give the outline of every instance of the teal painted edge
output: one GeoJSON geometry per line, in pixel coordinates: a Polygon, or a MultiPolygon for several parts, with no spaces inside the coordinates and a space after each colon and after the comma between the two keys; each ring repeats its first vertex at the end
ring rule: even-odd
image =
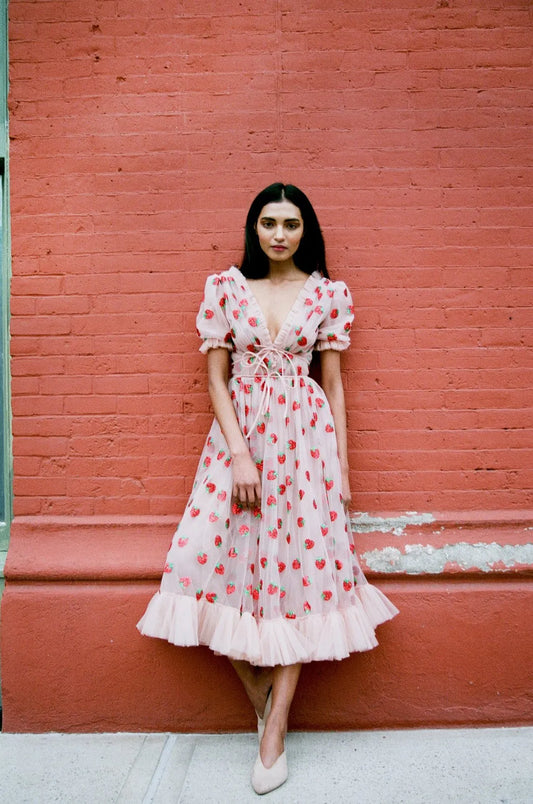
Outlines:
{"type": "Polygon", "coordinates": [[[2,329],[0,341],[3,352],[4,373],[0,379],[1,385],[0,392],[4,401],[3,420],[1,424],[4,435],[4,448],[0,457],[3,462],[4,483],[0,492],[3,496],[5,507],[5,521],[0,521],[0,586],[3,581],[5,557],[9,539],[9,527],[12,516],[12,493],[13,481],[11,407],[9,329],[9,308],[11,275],[10,246],[9,175],[9,152],[7,99],[8,93],[8,0],[0,0],[0,161],[2,168],[1,180],[3,185],[2,223],[3,235],[1,262],[1,294],[0,325],[2,329]]]}
{"type": "MultiPolygon", "coordinates": [[[[3,594],[5,581],[4,570],[9,540],[9,530],[13,509],[13,475],[11,407],[10,358],[10,306],[11,260],[10,216],[9,197],[9,138],[7,101],[8,97],[8,0],[0,0],[0,154],[2,190],[3,199],[2,208],[2,228],[3,232],[0,271],[0,324],[1,330],[0,347],[3,351],[3,362],[4,370],[0,379],[0,393],[4,400],[2,421],[0,423],[4,434],[3,447],[0,459],[3,463],[3,487],[0,492],[3,496],[5,516],[5,521],[0,522],[0,601],[3,594]]],[[[0,725],[1,721],[2,702],[1,664],[0,665],[0,725]]]]}

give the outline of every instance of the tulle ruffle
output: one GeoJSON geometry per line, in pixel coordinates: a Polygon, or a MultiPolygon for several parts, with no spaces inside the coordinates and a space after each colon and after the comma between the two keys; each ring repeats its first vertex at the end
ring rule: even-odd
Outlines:
{"type": "Polygon", "coordinates": [[[321,615],[311,615],[292,619],[260,620],[259,622],[249,613],[240,614],[238,610],[231,607],[188,596],[159,591],[154,595],[137,627],[141,634],[164,639],[173,644],[181,646],[206,645],[216,653],[238,660],[245,660],[257,666],[287,665],[304,662],[345,659],[350,653],[370,650],[378,644],[374,630],[380,624],[394,617],[399,611],[377,587],[365,583],[356,588],[353,606],[321,615]]]}

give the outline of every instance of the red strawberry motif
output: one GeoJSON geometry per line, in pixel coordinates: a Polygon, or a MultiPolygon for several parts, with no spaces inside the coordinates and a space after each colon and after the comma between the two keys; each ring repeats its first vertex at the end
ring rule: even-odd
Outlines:
{"type": "Polygon", "coordinates": [[[205,310],[204,314],[204,318],[208,320],[212,319],[214,316],[214,311],[208,308],[208,309],[205,310]]]}
{"type": "Polygon", "coordinates": [[[206,563],[208,558],[206,553],[204,552],[205,553],[200,553],[197,555],[197,559],[198,563],[202,564],[202,565],[206,563]]]}
{"type": "Polygon", "coordinates": [[[204,467],[208,468],[210,466],[211,462],[211,458],[208,456],[206,456],[203,463],[204,467]]]}
{"type": "Polygon", "coordinates": [[[224,491],[220,491],[217,495],[217,499],[222,502],[226,500],[227,496],[227,492],[223,490],[224,491]]]}
{"type": "Polygon", "coordinates": [[[163,572],[166,573],[171,573],[173,569],[173,564],[171,563],[165,563],[164,569],[163,572]]]}
{"type": "Polygon", "coordinates": [[[284,394],[279,394],[278,397],[278,403],[281,405],[285,404],[286,400],[286,398],[284,394]]]}
{"type": "Polygon", "coordinates": [[[226,587],[226,593],[229,595],[234,593],[236,588],[234,583],[228,583],[226,587]]]}
{"type": "Polygon", "coordinates": [[[269,584],[267,591],[269,595],[273,595],[277,593],[278,587],[274,584],[269,584]]]}
{"type": "Polygon", "coordinates": [[[278,518],[277,525],[278,529],[281,529],[283,524],[282,519],[280,518],[278,518]]]}
{"type": "Polygon", "coordinates": [[[293,560],[292,565],[293,569],[297,570],[298,569],[301,567],[301,562],[297,558],[293,560]]]}
{"type": "Polygon", "coordinates": [[[259,590],[257,589],[253,589],[252,593],[252,597],[254,600],[258,600],[259,596],[259,590]]]}
{"type": "Polygon", "coordinates": [[[277,472],[274,470],[269,470],[267,474],[267,479],[270,480],[275,480],[277,477],[277,472]]]}
{"type": "Polygon", "coordinates": [[[217,595],[215,593],[211,592],[207,594],[206,595],[206,600],[210,603],[215,603],[217,599],[217,595]]]}
{"type": "Polygon", "coordinates": [[[300,409],[300,404],[299,402],[295,400],[293,403],[292,407],[293,411],[300,409]]]}
{"type": "Polygon", "coordinates": [[[296,441],[294,440],[289,440],[287,444],[289,450],[293,450],[296,449],[296,441]]]}
{"type": "Polygon", "coordinates": [[[250,529],[248,525],[247,525],[244,524],[239,527],[239,533],[241,536],[245,536],[249,534],[250,529]]]}
{"type": "Polygon", "coordinates": [[[334,485],[334,481],[331,479],[326,479],[325,482],[326,490],[330,491],[333,487],[334,485]]]}
{"type": "Polygon", "coordinates": [[[278,486],[278,492],[280,495],[281,497],[286,491],[286,486],[283,484],[282,484],[278,486]]]}
{"type": "Polygon", "coordinates": [[[200,509],[196,507],[192,507],[190,511],[190,513],[191,517],[195,517],[199,515],[200,511],[200,509]]]}
{"type": "Polygon", "coordinates": [[[298,344],[301,346],[305,346],[307,343],[307,339],[306,337],[302,335],[297,340],[298,344]]]}
{"type": "Polygon", "coordinates": [[[191,578],[189,577],[181,577],[179,580],[180,584],[184,587],[188,587],[191,583],[191,578]]]}
{"type": "Polygon", "coordinates": [[[317,558],[315,562],[317,569],[322,570],[324,569],[326,562],[324,558],[317,558]]]}
{"type": "Polygon", "coordinates": [[[326,536],[329,530],[327,526],[323,525],[321,525],[321,532],[323,536],[326,536]]]}
{"type": "Polygon", "coordinates": [[[210,523],[214,523],[218,521],[219,517],[218,513],[212,512],[209,515],[209,521],[210,523]]]}
{"type": "Polygon", "coordinates": [[[229,551],[228,552],[228,556],[231,558],[236,558],[238,555],[238,553],[235,547],[231,547],[229,551]]]}
{"type": "Polygon", "coordinates": [[[334,430],[333,426],[329,423],[328,423],[325,428],[325,431],[328,433],[332,433],[334,430]]]}
{"type": "Polygon", "coordinates": [[[258,322],[257,323],[257,319],[254,317],[250,317],[248,318],[248,322],[252,327],[256,327],[258,322]]]}
{"type": "Polygon", "coordinates": [[[217,455],[217,460],[221,460],[225,455],[225,451],[221,450],[220,450],[217,455]]]}
{"type": "Polygon", "coordinates": [[[290,544],[291,540],[291,535],[289,534],[291,533],[287,534],[286,539],[287,544],[290,544]]]}
{"type": "Polygon", "coordinates": [[[338,316],[339,312],[337,308],[335,308],[331,310],[330,315],[332,319],[336,319],[338,316]]]}
{"type": "Polygon", "coordinates": [[[220,547],[222,543],[222,537],[218,534],[215,536],[214,543],[216,547],[220,547]]]}
{"type": "Polygon", "coordinates": [[[299,499],[302,500],[305,494],[305,491],[303,489],[299,489],[299,499]]]}
{"type": "Polygon", "coordinates": [[[187,538],[182,537],[178,539],[178,547],[182,548],[186,546],[188,543],[189,539],[187,538]]]}
{"type": "Polygon", "coordinates": [[[276,539],[278,538],[278,532],[277,528],[271,528],[267,530],[267,534],[269,538],[276,539]]]}
{"type": "Polygon", "coordinates": [[[311,456],[316,459],[320,457],[320,452],[318,448],[311,450],[311,456]]]}
{"type": "Polygon", "coordinates": [[[200,600],[203,594],[203,591],[201,590],[197,590],[196,593],[196,599],[199,600],[200,600]]]}
{"type": "Polygon", "coordinates": [[[350,580],[346,579],[343,582],[343,587],[346,592],[350,591],[352,587],[352,583],[350,580]]]}
{"type": "Polygon", "coordinates": [[[277,501],[275,496],[273,495],[269,495],[267,499],[267,505],[270,506],[276,505],[276,503],[277,501]]]}
{"type": "Polygon", "coordinates": [[[285,463],[286,457],[287,456],[283,453],[279,453],[281,454],[278,454],[278,462],[281,464],[285,463]]]}
{"type": "Polygon", "coordinates": [[[235,502],[232,505],[232,513],[235,515],[241,514],[243,510],[242,504],[235,502]]]}
{"type": "Polygon", "coordinates": [[[296,618],[296,614],[292,611],[290,611],[286,613],[285,616],[287,619],[294,619],[296,618]]]}
{"type": "Polygon", "coordinates": [[[265,557],[261,557],[260,559],[260,563],[262,568],[265,569],[268,563],[267,558],[265,557]]]}
{"type": "Polygon", "coordinates": [[[304,576],[302,580],[302,581],[304,587],[308,587],[311,585],[311,581],[309,577],[310,576],[304,576]]]}
{"type": "Polygon", "coordinates": [[[322,597],[325,601],[329,601],[330,600],[332,596],[332,592],[329,590],[327,590],[322,593],[322,597]]]}
{"type": "Polygon", "coordinates": [[[314,546],[314,544],[315,544],[313,540],[308,538],[304,541],[304,545],[307,550],[311,550],[314,546]]]}
{"type": "Polygon", "coordinates": [[[338,516],[338,515],[336,511],[330,511],[330,518],[332,522],[336,520],[338,516]]]}
{"type": "Polygon", "coordinates": [[[211,482],[206,483],[206,487],[207,489],[210,494],[215,492],[216,488],[215,484],[211,482]]]}
{"type": "Polygon", "coordinates": [[[305,523],[305,519],[302,517],[298,517],[297,522],[298,527],[304,527],[305,523]]]}
{"type": "Polygon", "coordinates": [[[340,571],[342,569],[343,565],[341,561],[337,559],[336,558],[335,563],[336,569],[340,571]]]}
{"type": "Polygon", "coordinates": [[[286,565],[284,562],[280,561],[278,561],[278,569],[279,573],[281,573],[286,569],[286,565]]]}
{"type": "Polygon", "coordinates": [[[303,609],[305,613],[307,613],[311,611],[311,606],[308,601],[305,601],[303,605],[303,609]]]}
{"type": "Polygon", "coordinates": [[[259,434],[263,434],[265,431],[266,426],[264,422],[261,422],[261,423],[257,425],[257,430],[259,434]]]}
{"type": "Polygon", "coordinates": [[[276,444],[278,439],[278,436],[274,433],[272,433],[269,437],[268,441],[269,441],[270,444],[276,444]]]}

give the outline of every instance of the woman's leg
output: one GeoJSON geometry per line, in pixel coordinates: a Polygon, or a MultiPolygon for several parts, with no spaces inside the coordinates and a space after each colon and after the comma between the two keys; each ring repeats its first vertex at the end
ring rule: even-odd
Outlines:
{"type": "Polygon", "coordinates": [[[257,714],[263,718],[264,711],[269,690],[272,686],[272,676],[273,670],[269,667],[257,667],[252,665],[246,661],[229,659],[241,681],[250,700],[257,714]]]}
{"type": "Polygon", "coordinates": [[[260,749],[261,760],[266,769],[271,767],[284,750],[284,739],[287,732],[289,711],[296,689],[301,669],[301,663],[287,666],[277,666],[273,669],[272,678],[272,707],[268,717],[260,749]]]}

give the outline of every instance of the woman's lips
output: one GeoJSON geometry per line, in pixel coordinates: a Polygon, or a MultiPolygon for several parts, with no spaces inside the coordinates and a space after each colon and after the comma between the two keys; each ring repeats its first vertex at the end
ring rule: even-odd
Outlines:
{"type": "Polygon", "coordinates": [[[275,246],[272,246],[273,250],[278,251],[282,251],[287,250],[286,247],[277,245],[273,245],[275,246]]]}

